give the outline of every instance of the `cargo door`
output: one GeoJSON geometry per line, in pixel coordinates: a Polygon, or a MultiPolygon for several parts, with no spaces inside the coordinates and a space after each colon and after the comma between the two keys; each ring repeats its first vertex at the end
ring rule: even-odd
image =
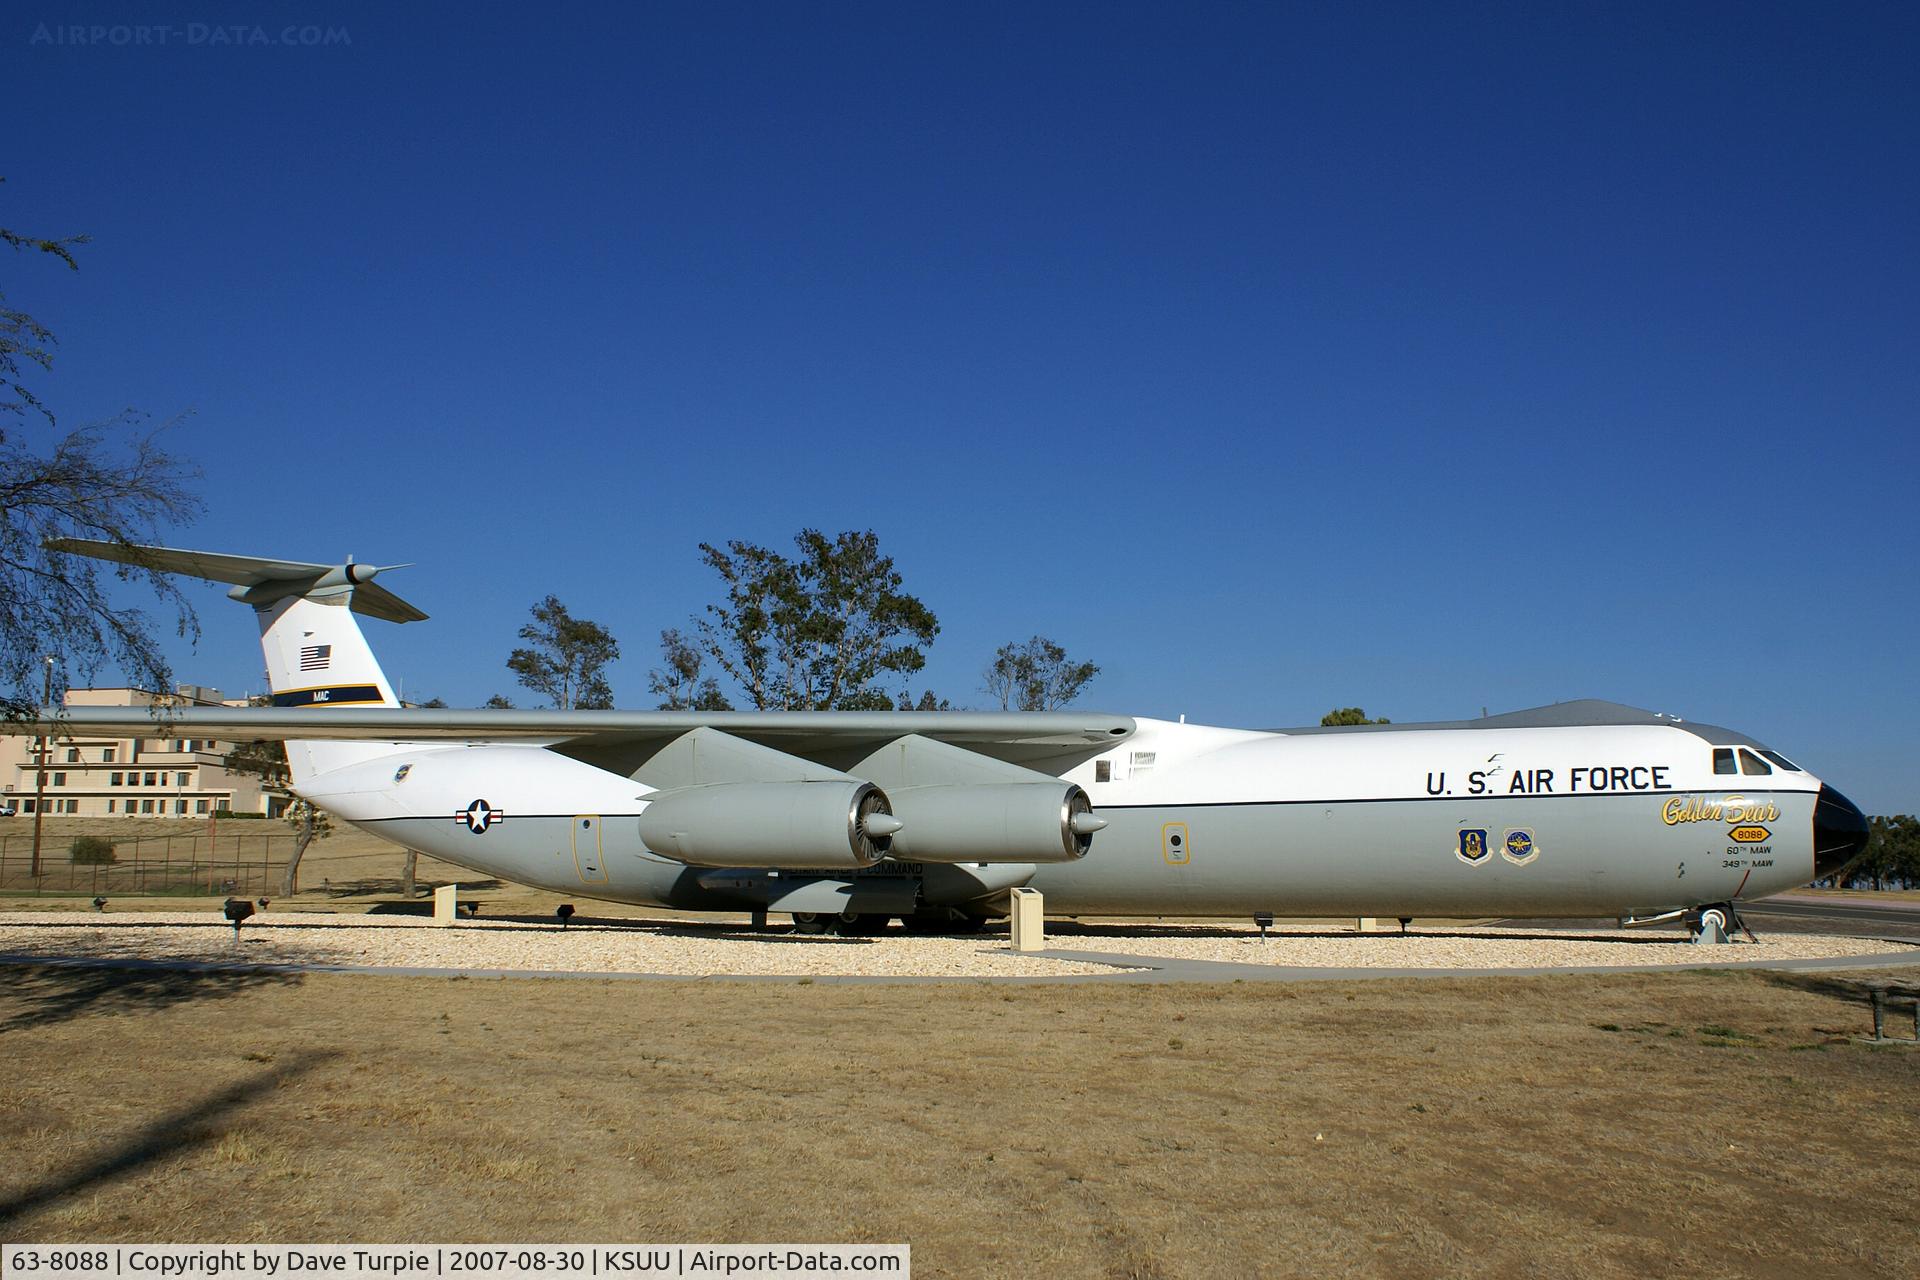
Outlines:
{"type": "Polygon", "coordinates": [[[605,884],[608,878],[603,857],[601,838],[601,820],[599,815],[578,815],[572,821],[572,846],[578,874],[584,884],[605,884]]]}

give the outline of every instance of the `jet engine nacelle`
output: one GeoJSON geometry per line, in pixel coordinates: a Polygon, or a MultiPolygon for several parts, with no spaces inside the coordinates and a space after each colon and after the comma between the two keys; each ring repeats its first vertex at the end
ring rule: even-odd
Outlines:
{"type": "Polygon", "coordinates": [[[887,795],[870,783],[850,780],[715,783],[656,792],[639,819],[639,834],[648,848],[663,856],[696,866],[796,868],[863,868],[889,856],[892,835],[902,826],[891,814],[887,795]]]}
{"type": "Polygon", "coordinates": [[[1092,814],[1089,800],[1080,786],[1062,782],[935,785],[895,788],[890,794],[894,813],[906,827],[893,841],[894,859],[946,863],[1057,863],[1078,860],[1089,851],[1093,833],[1107,824],[1092,814]]]}

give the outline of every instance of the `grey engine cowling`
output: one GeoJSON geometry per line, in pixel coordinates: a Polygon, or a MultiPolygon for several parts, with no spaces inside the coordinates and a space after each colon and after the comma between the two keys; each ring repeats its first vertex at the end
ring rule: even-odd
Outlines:
{"type": "Polygon", "coordinates": [[[892,816],[887,795],[869,782],[842,781],[736,782],[689,787],[656,793],[639,819],[640,837],[653,852],[693,865],[722,867],[743,866],[786,868],[862,868],[886,858],[901,821],[892,816]]]}

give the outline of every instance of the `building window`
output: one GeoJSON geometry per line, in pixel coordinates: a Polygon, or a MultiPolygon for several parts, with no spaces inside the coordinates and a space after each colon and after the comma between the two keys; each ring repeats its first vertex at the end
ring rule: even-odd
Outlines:
{"type": "Polygon", "coordinates": [[[150,798],[142,801],[142,812],[146,814],[150,814],[154,812],[154,801],[150,798]]]}
{"type": "Polygon", "coordinates": [[[117,801],[113,798],[108,798],[106,802],[106,813],[111,814],[115,813],[117,801]]]}
{"type": "Polygon", "coordinates": [[[22,801],[22,813],[31,814],[36,811],[35,806],[37,802],[33,799],[29,798],[22,801]]]}
{"type": "Polygon", "coordinates": [[[111,774],[110,785],[118,786],[123,784],[123,774],[117,771],[111,774]]]}
{"type": "Polygon", "coordinates": [[[195,800],[195,814],[205,815],[208,811],[208,801],[203,798],[195,800]]]}
{"type": "Polygon", "coordinates": [[[55,771],[51,776],[51,785],[56,786],[64,786],[66,783],[66,772],[55,771]]]}
{"type": "Polygon", "coordinates": [[[173,750],[177,753],[184,752],[187,748],[187,744],[185,740],[179,739],[174,739],[173,750]]]}
{"type": "Polygon", "coordinates": [[[178,816],[186,814],[186,801],[178,798],[175,802],[175,812],[178,816]]]}
{"type": "Polygon", "coordinates": [[[190,786],[190,773],[184,772],[177,772],[175,776],[176,780],[176,786],[183,788],[190,786]]]}
{"type": "Polygon", "coordinates": [[[116,749],[112,747],[103,748],[102,761],[109,764],[114,763],[116,758],[116,749]]]}
{"type": "Polygon", "coordinates": [[[144,774],[144,785],[151,787],[157,785],[157,773],[149,771],[144,774]]]}
{"type": "Polygon", "coordinates": [[[66,801],[66,812],[71,815],[76,815],[79,811],[78,799],[70,799],[66,801]]]}
{"type": "Polygon", "coordinates": [[[69,748],[67,751],[67,763],[78,763],[80,759],[80,753],[78,748],[69,748]]]}

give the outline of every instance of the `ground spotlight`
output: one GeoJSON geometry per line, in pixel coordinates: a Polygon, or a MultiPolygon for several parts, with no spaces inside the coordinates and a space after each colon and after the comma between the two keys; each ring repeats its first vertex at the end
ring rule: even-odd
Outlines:
{"type": "Polygon", "coordinates": [[[242,922],[254,914],[256,909],[252,902],[244,899],[228,898],[223,905],[223,914],[232,925],[237,939],[242,922]]]}

